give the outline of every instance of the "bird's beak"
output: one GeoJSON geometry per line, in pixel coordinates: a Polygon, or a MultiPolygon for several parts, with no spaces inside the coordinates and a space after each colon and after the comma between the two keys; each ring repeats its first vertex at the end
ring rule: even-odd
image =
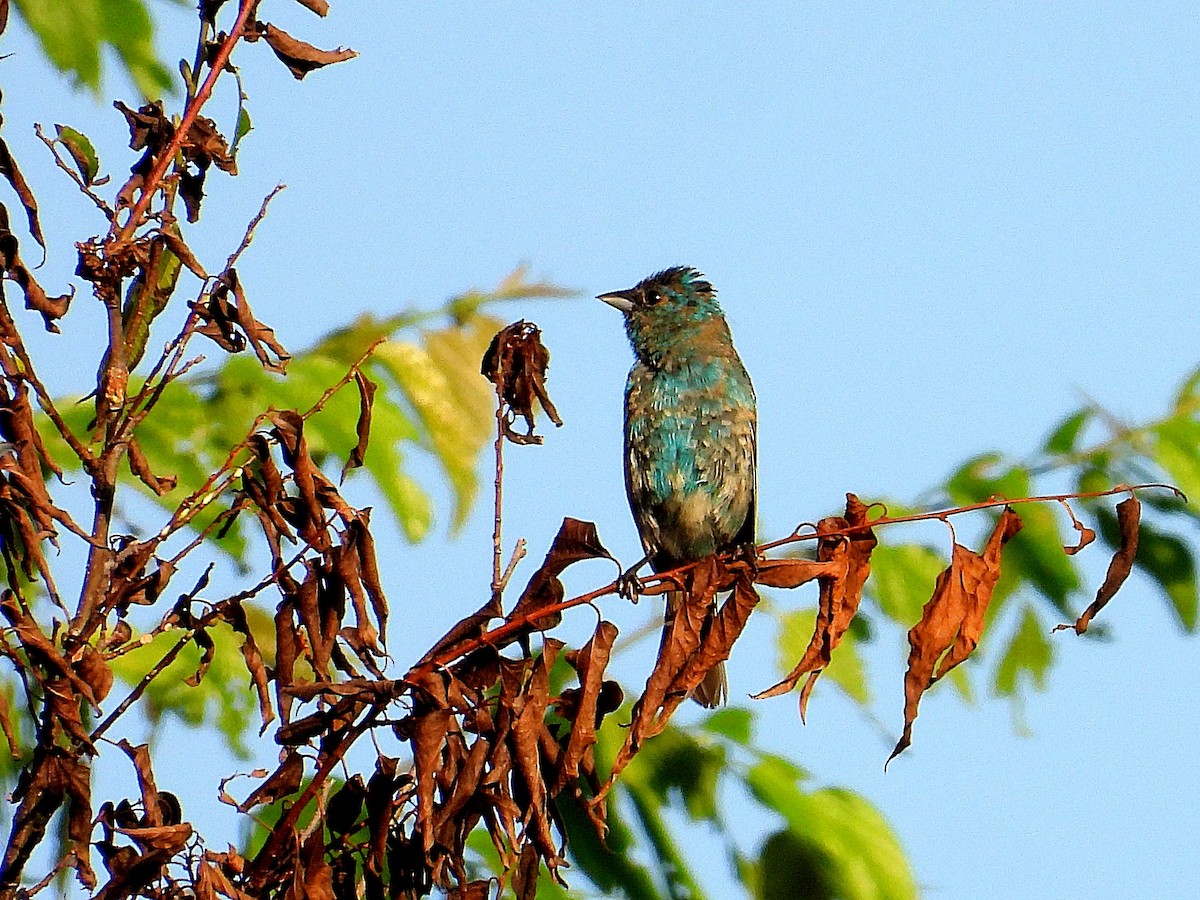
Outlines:
{"type": "Polygon", "coordinates": [[[607,293],[598,296],[597,298],[624,313],[628,313],[632,311],[634,307],[634,303],[633,298],[635,295],[633,290],[626,290],[607,293]]]}

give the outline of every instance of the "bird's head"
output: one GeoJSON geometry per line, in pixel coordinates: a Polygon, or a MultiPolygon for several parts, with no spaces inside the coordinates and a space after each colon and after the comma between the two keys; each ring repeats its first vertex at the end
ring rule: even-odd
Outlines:
{"type": "Polygon", "coordinates": [[[646,278],[630,289],[602,294],[598,298],[624,313],[627,331],[636,351],[654,353],[657,344],[686,336],[697,331],[708,321],[723,316],[715,290],[699,271],[689,267],[671,267],[646,278]]]}

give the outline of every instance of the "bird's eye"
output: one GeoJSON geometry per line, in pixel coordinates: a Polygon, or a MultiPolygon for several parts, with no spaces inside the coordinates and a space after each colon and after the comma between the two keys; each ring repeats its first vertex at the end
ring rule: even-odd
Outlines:
{"type": "Polygon", "coordinates": [[[647,290],[645,294],[645,302],[649,305],[657,303],[662,298],[659,292],[655,290],[647,290]]]}

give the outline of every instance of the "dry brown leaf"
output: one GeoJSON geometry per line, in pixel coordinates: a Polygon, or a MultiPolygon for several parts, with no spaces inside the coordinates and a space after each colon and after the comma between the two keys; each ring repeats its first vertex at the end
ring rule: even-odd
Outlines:
{"type": "Polygon", "coordinates": [[[483,375],[496,386],[507,409],[504,424],[505,436],[513,442],[523,444],[540,444],[543,438],[534,433],[535,419],[534,403],[535,399],[557,427],[563,424],[548,395],[545,384],[550,356],[540,337],[541,333],[537,326],[522,320],[505,327],[493,339],[483,358],[481,369],[483,375]],[[518,415],[525,420],[527,431],[522,434],[511,429],[512,422],[518,415]]]}
{"type": "Polygon", "coordinates": [[[410,742],[413,754],[413,763],[416,781],[417,817],[415,829],[421,831],[423,850],[427,853],[433,848],[436,831],[436,821],[434,813],[434,796],[438,775],[442,767],[442,752],[451,723],[451,711],[437,702],[438,692],[444,694],[439,675],[431,673],[422,679],[423,699],[413,707],[410,742]]]}
{"type": "Polygon", "coordinates": [[[230,602],[223,607],[221,616],[243,639],[240,649],[255,688],[259,704],[261,722],[260,735],[276,717],[270,701],[269,678],[260,650],[249,626],[245,611],[240,602],[230,602]]]}
{"type": "Polygon", "coordinates": [[[1117,505],[1116,510],[1120,536],[1120,545],[1111,560],[1104,581],[1098,590],[1095,599],[1073,625],[1059,625],[1056,630],[1072,626],[1078,635],[1085,633],[1094,617],[1112,598],[1124,583],[1131,571],[1136,556],[1139,540],[1140,502],[1133,494],[1117,505]]]}
{"type": "Polygon", "coordinates": [[[20,760],[22,756],[22,749],[11,720],[9,703],[5,693],[0,690],[0,731],[4,736],[8,745],[10,757],[14,760],[20,760]]]}
{"type": "Polygon", "coordinates": [[[114,681],[113,672],[104,658],[96,649],[86,644],[74,666],[81,678],[89,684],[96,699],[101,702],[108,696],[114,681]]]}
{"type": "Polygon", "coordinates": [[[325,859],[325,848],[323,830],[318,828],[305,840],[302,849],[304,877],[302,897],[306,900],[334,900],[332,869],[325,859]]]}
{"type": "MultiPolygon", "coordinates": [[[[763,699],[788,692],[798,684],[801,677],[808,676],[800,698],[801,718],[805,718],[807,701],[818,674],[829,664],[833,653],[851,624],[861,601],[863,587],[870,571],[870,555],[877,542],[871,530],[854,530],[868,525],[867,508],[852,494],[847,494],[846,516],[824,518],[817,524],[818,544],[818,561],[807,563],[811,568],[826,567],[820,575],[820,590],[818,611],[811,640],[799,662],[783,680],[765,691],[753,695],[753,699],[763,699]]],[[[757,576],[758,583],[774,583],[757,576]]],[[[797,573],[808,575],[808,569],[797,573]]],[[[808,561],[796,560],[790,562],[803,563],[808,561]]]]}
{"type": "Polygon", "coordinates": [[[1077,543],[1071,546],[1064,546],[1064,552],[1069,555],[1074,555],[1096,540],[1096,532],[1082,523],[1077,517],[1069,504],[1065,500],[1061,501],[1071,520],[1072,526],[1079,536],[1077,543]]]}
{"type": "Polygon", "coordinates": [[[905,722],[902,735],[889,757],[889,762],[910,746],[913,726],[922,696],[932,683],[966,658],[975,647],[982,632],[985,614],[1000,573],[1001,550],[1004,544],[1022,528],[1021,519],[1006,506],[989,539],[982,555],[958,544],[953,547],[951,565],[938,576],[931,599],[924,606],[921,620],[909,631],[910,652],[905,680],[905,722]]]}
{"type": "MultiPolygon", "coordinates": [[[[597,558],[614,559],[600,541],[595,523],[565,517],[540,568],[532,576],[506,621],[517,621],[536,613],[539,609],[563,602],[565,590],[559,577],[565,569],[576,562],[597,558]]],[[[555,627],[561,620],[563,614],[559,611],[530,621],[526,633],[555,627]]]]}
{"type": "Polygon", "coordinates": [[[551,815],[548,807],[549,799],[544,778],[540,747],[540,737],[545,728],[545,715],[549,702],[549,672],[563,645],[561,641],[547,637],[543,644],[543,651],[535,663],[511,733],[514,761],[523,781],[528,798],[525,808],[525,833],[527,838],[531,837],[551,873],[557,877],[557,869],[564,861],[555,845],[551,832],[551,815]]]}
{"type": "Polygon", "coordinates": [[[174,490],[177,484],[177,477],[173,475],[157,477],[153,472],[147,459],[136,438],[131,438],[127,444],[128,456],[128,462],[131,472],[143,482],[153,492],[160,497],[174,490]]]}
{"type": "MultiPolygon", "coordinates": [[[[30,234],[45,251],[45,241],[40,224],[38,206],[35,196],[22,174],[6,142],[0,138],[0,176],[9,182],[25,210],[30,234]]],[[[4,228],[7,230],[7,221],[4,228]]]]}
{"type": "Polygon", "coordinates": [[[566,785],[571,784],[579,777],[580,764],[585,754],[595,745],[600,716],[598,710],[604,675],[618,631],[617,626],[607,621],[601,621],[590,640],[578,651],[568,654],[568,660],[578,673],[580,690],[573,712],[569,717],[572,727],[566,748],[560,760],[556,780],[549,791],[556,796],[566,785]]]}
{"type": "Polygon", "coordinates": [[[286,722],[291,720],[292,697],[286,691],[294,683],[295,673],[295,664],[299,651],[297,628],[294,617],[295,606],[286,594],[294,595],[294,591],[285,591],[285,598],[278,606],[274,619],[276,642],[276,652],[275,665],[271,674],[276,686],[276,701],[281,718],[286,722]]]}
{"type": "Polygon", "coordinates": [[[382,875],[387,854],[387,848],[392,816],[396,804],[397,760],[380,754],[376,762],[376,769],[367,783],[367,793],[365,803],[367,811],[367,826],[371,835],[365,869],[368,879],[382,875]]]}
{"type": "Polygon", "coordinates": [[[241,812],[245,812],[257,805],[270,804],[299,790],[303,780],[304,770],[304,760],[296,750],[288,749],[285,754],[280,766],[254,791],[238,807],[241,812]]]}
{"type": "Polygon", "coordinates": [[[256,37],[264,38],[277,57],[286,65],[297,80],[303,79],[307,74],[315,69],[357,57],[357,52],[344,48],[331,51],[321,49],[295,38],[273,25],[259,23],[256,37]]]}
{"type": "Polygon", "coordinates": [[[354,378],[359,391],[360,403],[360,410],[356,425],[357,442],[348,455],[340,476],[343,483],[349,470],[363,466],[368,447],[374,398],[378,386],[366,377],[359,368],[354,370],[354,378]]]}

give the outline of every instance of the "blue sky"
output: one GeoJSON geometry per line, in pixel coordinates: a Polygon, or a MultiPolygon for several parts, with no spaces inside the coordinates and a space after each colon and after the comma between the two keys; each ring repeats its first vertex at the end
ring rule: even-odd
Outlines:
{"type": "MultiPolygon", "coordinates": [[[[771,538],[838,508],[845,492],[914,498],[970,456],[989,449],[1028,455],[1062,416],[1088,396],[1131,423],[1158,415],[1196,359],[1196,286],[1200,281],[1200,13],[1185,3],[667,4],[335,4],[327,21],[275,0],[259,14],[320,46],[351,45],[362,56],[295,83],[262,43],[237,49],[256,129],[242,146],[239,179],[210,175],[206,219],[193,241],[202,258],[225,259],[231,222],[246,222],[275,182],[288,182],[240,269],[257,314],[296,348],[363,311],[384,312],[495,284],[517,264],[582,292],[579,299],[507,310],[540,323],[553,356],[550,389],[567,424],[539,450],[510,453],[507,535],[527,537],[536,559],[565,514],[596,521],[609,547],[629,561],[639,555],[620,480],[620,394],[630,359],[618,315],[590,298],[674,263],[700,267],[718,288],[761,403],[761,532],[771,538]]],[[[1116,638],[1106,643],[1055,637],[1058,658],[1046,692],[1028,695],[1018,736],[1010,707],[983,694],[974,707],[941,690],[925,699],[912,749],[882,774],[889,746],[874,723],[829,685],[817,691],[803,728],[790,698],[759,703],[764,741],[813,771],[821,783],[851,786],[874,800],[898,829],[928,898],[1189,896],[1200,868],[1196,641],[1180,637],[1157,594],[1135,577],[1106,613],[1116,638]]],[[[64,191],[29,123],[66,122],[92,135],[111,172],[131,163],[119,115],[68,88],[36,59],[26,34],[11,26],[5,40],[4,133],[41,196],[50,238],[62,247],[100,227],[84,202],[64,191]]],[[[454,562],[461,596],[481,595],[490,570],[488,513],[481,508],[458,540],[388,548],[393,607],[414,617],[392,648],[411,659],[476,600],[454,610],[419,604],[438,567],[454,562]]],[[[893,635],[869,658],[877,718],[892,737],[900,730],[903,635],[893,635]]],[[[776,680],[770,628],[764,620],[730,665],[735,702],[776,680]]],[[[191,12],[158,2],[168,59],[187,46],[191,12]]],[[[81,295],[67,328],[86,344],[99,320],[96,305],[81,295]]],[[[81,389],[89,374],[61,364],[51,374],[59,390],[81,389]]],[[[231,129],[235,106],[230,82],[208,111],[231,129]]],[[[47,262],[47,287],[69,274],[75,260],[60,252],[47,262]]],[[[614,611],[626,632],[652,612],[614,611]]],[[[729,884],[717,855],[711,883],[729,884]]],[[[576,576],[580,590],[608,571],[576,576]]]]}

